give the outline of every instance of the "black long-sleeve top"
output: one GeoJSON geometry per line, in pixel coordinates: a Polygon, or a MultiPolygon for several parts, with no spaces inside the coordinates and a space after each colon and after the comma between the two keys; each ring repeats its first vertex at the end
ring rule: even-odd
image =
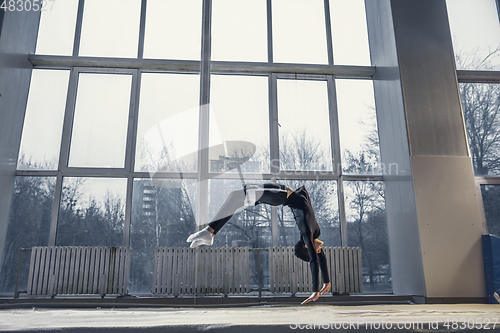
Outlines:
{"type": "Polygon", "coordinates": [[[320,235],[320,229],[316,220],[310,197],[308,192],[304,186],[301,186],[292,193],[286,200],[285,205],[291,208],[298,228],[300,232],[302,241],[306,245],[310,260],[310,267],[312,275],[313,292],[319,292],[319,271],[321,266],[321,272],[324,283],[330,282],[329,278],[327,260],[322,249],[318,254],[314,248],[314,239],[317,239],[320,235]]]}
{"type": "Polygon", "coordinates": [[[320,236],[320,229],[318,224],[316,220],[310,197],[308,192],[305,187],[306,186],[301,186],[292,193],[286,200],[285,205],[290,207],[293,211],[297,226],[301,234],[302,235],[306,235],[312,241],[320,236]]]}

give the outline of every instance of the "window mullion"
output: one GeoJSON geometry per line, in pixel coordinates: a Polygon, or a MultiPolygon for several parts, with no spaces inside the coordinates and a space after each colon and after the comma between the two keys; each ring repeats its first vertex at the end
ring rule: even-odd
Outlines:
{"type": "Polygon", "coordinates": [[[330,130],[331,148],[332,150],[333,164],[334,162],[333,169],[334,174],[338,176],[342,175],[342,163],[340,142],[339,127],[339,123],[337,103],[336,87],[334,78],[330,75],[327,79],[328,85],[328,98],[329,108],[330,130]]]}
{"type": "MultiPolygon", "coordinates": [[[[57,225],[61,199],[62,191],[62,180],[63,182],[62,170],[66,169],[68,164],[71,135],[76,99],[76,95],[79,73],[77,69],[73,68],[70,73],[70,77],[69,82],[65,110],[59,159],[58,168],[58,172],[51,217],[51,223],[49,235],[49,246],[55,246],[56,238],[57,225]]],[[[83,0],[80,3],[82,6],[83,0]]]]}
{"type": "Polygon", "coordinates": [[[483,234],[489,234],[488,230],[486,216],[486,212],[482,195],[481,186],[481,181],[479,181],[476,177],[475,186],[476,192],[479,208],[480,206],[481,220],[482,224],[483,234]]]}
{"type": "Polygon", "coordinates": [[[344,247],[348,246],[347,223],[345,205],[344,184],[343,180],[343,176],[340,176],[337,182],[338,203],[339,211],[340,228],[341,238],[341,246],[344,247]]]}
{"type": "Polygon", "coordinates": [[[200,98],[199,127],[198,156],[198,161],[197,214],[196,219],[198,226],[203,226],[208,223],[208,197],[209,193],[208,182],[209,154],[208,155],[209,140],[210,82],[211,38],[211,24],[212,0],[204,0],[202,16],[203,21],[202,26],[202,44],[200,82],[200,98]]]}
{"type": "MultiPolygon", "coordinates": [[[[271,74],[269,78],[269,113],[270,145],[270,172],[272,176],[272,182],[276,182],[276,175],[280,173],[279,146],[279,138],[277,100],[277,74],[271,74]]],[[[278,246],[279,242],[279,235],[278,222],[277,207],[271,207],[271,219],[272,241],[272,246],[278,246]]]]}
{"type": "Polygon", "coordinates": [[[128,122],[127,129],[127,139],[125,157],[125,168],[128,172],[132,172],[134,167],[135,155],[136,133],[137,129],[138,113],[139,96],[140,84],[140,75],[139,71],[135,71],[132,75],[131,94],[130,101],[128,122]]]}
{"type": "Polygon", "coordinates": [[[130,246],[130,233],[131,223],[132,207],[133,189],[133,185],[134,179],[130,173],[127,179],[127,183],[125,203],[125,218],[124,223],[123,242],[123,246],[130,246]]]}
{"type": "Polygon", "coordinates": [[[269,64],[274,62],[273,57],[273,45],[272,24],[272,0],[267,0],[267,35],[268,55],[268,60],[269,64]]]}
{"type": "Polygon", "coordinates": [[[133,72],[131,98],[128,124],[125,163],[125,168],[127,171],[127,185],[125,203],[125,214],[123,240],[123,246],[130,246],[130,232],[132,208],[133,184],[133,180],[132,173],[134,170],[136,147],[137,124],[138,120],[139,99],[140,91],[141,74],[139,70],[133,72]]]}
{"type": "Polygon", "coordinates": [[[496,1],[496,6],[499,20],[500,22],[500,0],[496,0],[495,3],[496,1]]]}
{"type": "Polygon", "coordinates": [[[329,65],[333,65],[334,63],[333,48],[332,33],[331,26],[330,7],[329,0],[324,0],[325,21],[326,33],[327,46],[328,58],[328,63],[329,65]]]}
{"type": "Polygon", "coordinates": [[[269,81],[269,110],[270,114],[269,118],[270,140],[270,173],[274,176],[280,172],[279,157],[279,128],[278,130],[279,122],[278,118],[277,91],[277,74],[271,74],[269,81]]]}
{"type": "Polygon", "coordinates": [[[339,125],[335,80],[332,75],[327,78],[328,84],[328,95],[330,124],[331,142],[333,162],[333,172],[338,177],[337,184],[339,215],[340,224],[341,242],[342,246],[348,246],[347,225],[345,207],[344,184],[343,185],[344,178],[342,174],[342,162],[340,142],[339,125]]]}
{"type": "Polygon", "coordinates": [[[84,7],[85,0],[79,0],[77,16],[75,32],[75,35],[73,49],[73,55],[74,57],[78,56],[79,52],[81,36],[83,19],[84,7]]]}
{"type": "Polygon", "coordinates": [[[62,184],[63,178],[61,172],[58,172],[58,177],[57,175],[54,196],[52,207],[51,218],[48,246],[56,246],[56,240],[57,224],[60,206],[62,191],[62,184]]]}
{"type": "Polygon", "coordinates": [[[138,59],[143,59],[144,48],[145,34],[146,18],[147,0],[142,0],[141,5],[141,10],[140,25],[139,30],[138,51],[138,59]]]}
{"type": "Polygon", "coordinates": [[[69,154],[71,138],[74,116],[76,101],[77,89],[78,84],[79,72],[77,69],[73,68],[70,74],[70,80],[68,88],[68,93],[66,102],[66,106],[64,119],[61,143],[61,147],[59,159],[59,165],[58,170],[61,171],[66,169],[68,165],[69,154]]]}

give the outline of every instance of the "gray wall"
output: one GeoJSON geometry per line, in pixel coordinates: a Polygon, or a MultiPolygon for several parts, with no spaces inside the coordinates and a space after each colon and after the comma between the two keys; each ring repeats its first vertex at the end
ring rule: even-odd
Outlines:
{"type": "Polygon", "coordinates": [[[2,261],[8,222],[9,210],[22,129],[32,68],[27,54],[34,53],[40,13],[32,11],[11,12],[7,11],[4,16],[3,24],[0,39],[0,168],[0,258],[2,261]]]}

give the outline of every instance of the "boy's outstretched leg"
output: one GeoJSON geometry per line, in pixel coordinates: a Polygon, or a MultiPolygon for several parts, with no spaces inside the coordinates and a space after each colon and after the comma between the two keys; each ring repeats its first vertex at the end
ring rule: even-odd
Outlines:
{"type": "Polygon", "coordinates": [[[213,219],[209,224],[208,227],[189,236],[186,242],[191,242],[191,249],[202,245],[213,245],[213,237],[231,218],[236,211],[247,206],[252,206],[263,203],[275,206],[284,204],[289,194],[294,191],[282,185],[271,183],[264,184],[245,184],[243,189],[231,192],[213,219]]]}
{"type": "Polygon", "coordinates": [[[190,248],[195,248],[201,245],[207,245],[209,246],[213,244],[213,238],[218,231],[223,227],[226,222],[230,220],[234,213],[240,208],[244,206],[245,193],[244,190],[238,190],[231,193],[217,213],[213,221],[205,228],[197,232],[192,234],[188,237],[187,242],[191,242],[190,248]]]}

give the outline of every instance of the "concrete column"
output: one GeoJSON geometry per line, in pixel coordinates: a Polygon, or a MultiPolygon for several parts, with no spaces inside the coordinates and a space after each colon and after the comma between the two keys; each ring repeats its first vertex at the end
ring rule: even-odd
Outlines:
{"type": "Polygon", "coordinates": [[[406,123],[396,49],[390,0],[366,0],[366,8],[371,57],[372,63],[376,68],[374,78],[374,89],[381,154],[381,162],[386,165],[384,179],[391,268],[394,294],[425,296],[425,284],[416,207],[406,127],[406,123]]]}
{"type": "Polygon", "coordinates": [[[28,59],[29,53],[33,54],[35,49],[40,12],[30,11],[8,11],[4,14],[0,40],[0,190],[0,261],[3,260],[3,253],[8,224],[9,210],[13,186],[23,124],[32,69],[32,65],[28,59]]]}
{"type": "MultiPolygon", "coordinates": [[[[401,194],[401,200],[392,202],[391,181],[387,181],[388,195],[388,211],[394,204],[402,204],[394,210],[414,216],[416,210],[417,224],[403,220],[389,221],[392,260],[395,278],[400,275],[402,257],[394,253],[403,247],[397,239],[401,237],[407,240],[410,232],[416,232],[414,238],[419,239],[421,262],[416,254],[408,258],[416,266],[422,266],[425,284],[425,295],[429,298],[454,297],[485,297],[481,242],[482,231],[479,206],[476,197],[473,170],[468,150],[466,134],[461,107],[451,38],[445,0],[390,0],[390,9],[387,2],[368,0],[367,12],[377,7],[376,2],[380,2],[383,12],[379,22],[391,11],[399,74],[389,62],[384,63],[380,54],[373,53],[375,40],[371,40],[372,53],[377,67],[376,83],[377,107],[381,99],[392,110],[383,112],[378,118],[391,115],[391,119],[383,119],[381,126],[389,126],[393,122],[392,133],[397,133],[402,121],[396,83],[400,77],[406,125],[408,150],[412,173],[408,174],[413,184],[414,194],[410,194],[410,186],[398,186],[405,189],[401,194]],[[392,247],[396,241],[396,250],[392,247]]],[[[382,157],[404,162],[401,143],[387,143],[389,134],[381,132],[382,157]]],[[[411,290],[406,286],[395,285],[395,291],[411,290]]],[[[418,248],[411,242],[411,252],[418,248]]],[[[371,27],[376,27],[377,23],[372,21],[371,27]]],[[[408,165],[403,164],[405,172],[408,165]]]]}

